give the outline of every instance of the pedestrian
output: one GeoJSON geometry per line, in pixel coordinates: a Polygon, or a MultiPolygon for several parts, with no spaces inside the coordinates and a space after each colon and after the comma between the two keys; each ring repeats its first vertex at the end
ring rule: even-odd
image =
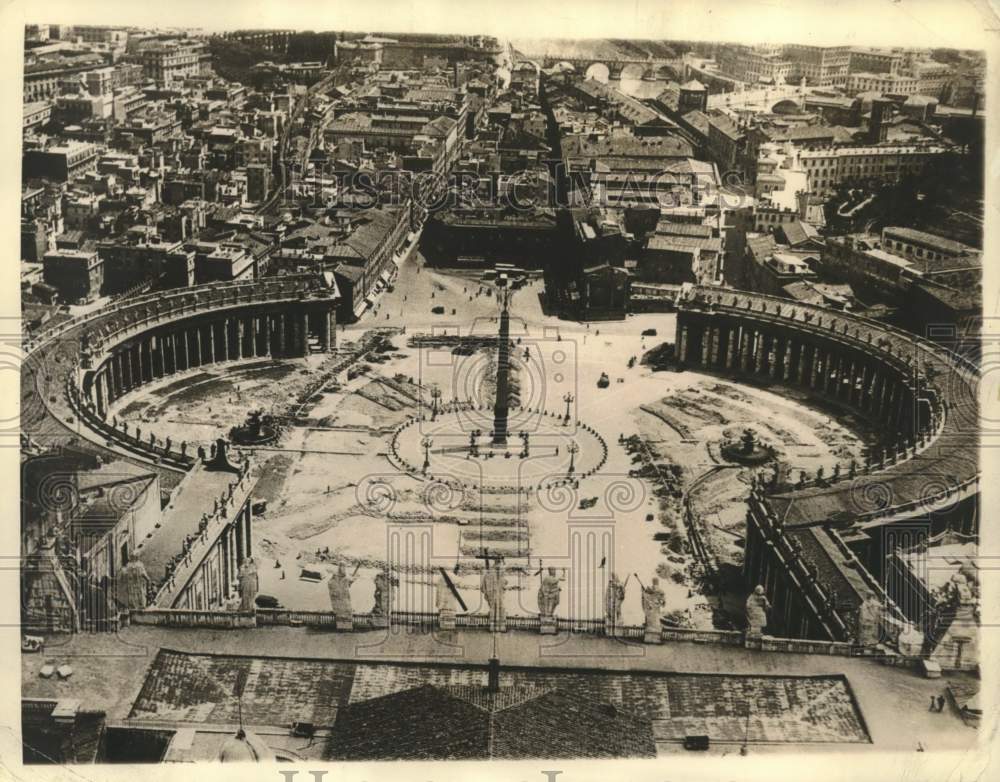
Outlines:
{"type": "Polygon", "coordinates": [[[935,696],[931,696],[930,699],[930,704],[929,711],[933,712],[937,710],[936,707],[936,700],[935,696]]]}
{"type": "Polygon", "coordinates": [[[939,713],[943,711],[945,704],[945,698],[942,694],[937,697],[937,706],[938,706],[937,710],[939,713]]]}

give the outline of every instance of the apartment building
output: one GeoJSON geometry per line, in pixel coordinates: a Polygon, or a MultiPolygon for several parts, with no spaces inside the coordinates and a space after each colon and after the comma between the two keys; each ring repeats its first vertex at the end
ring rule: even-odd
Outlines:
{"type": "Polygon", "coordinates": [[[840,185],[847,182],[897,183],[905,176],[920,173],[930,160],[947,151],[947,147],[936,145],[907,145],[887,144],[871,146],[841,146],[802,150],[799,155],[800,163],[806,173],[809,192],[822,195],[830,194],[840,185]]]}

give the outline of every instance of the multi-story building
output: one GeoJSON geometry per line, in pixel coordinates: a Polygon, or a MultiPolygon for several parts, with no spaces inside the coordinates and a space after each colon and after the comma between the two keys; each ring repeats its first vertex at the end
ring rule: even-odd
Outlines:
{"type": "Polygon", "coordinates": [[[198,76],[202,71],[202,60],[207,51],[203,42],[192,40],[154,40],[142,45],[139,55],[145,76],[155,81],[158,85],[163,86],[189,78],[198,76]]]}
{"type": "Polygon", "coordinates": [[[23,105],[22,114],[22,122],[23,130],[26,130],[43,125],[50,120],[52,112],[52,104],[47,101],[39,101],[32,103],[27,103],[23,105]]]}
{"type": "Polygon", "coordinates": [[[783,50],[783,56],[792,63],[788,76],[793,80],[805,79],[807,83],[814,86],[833,87],[845,87],[851,58],[851,49],[845,46],[819,46],[796,44],[787,44],[783,50]]]}
{"type": "Polygon", "coordinates": [[[844,279],[860,290],[882,294],[905,305],[914,283],[925,283],[946,287],[955,292],[975,294],[981,284],[982,263],[980,250],[940,236],[905,227],[885,227],[880,238],[866,236],[837,237],[827,243],[822,259],[824,270],[833,276],[844,279]]]}
{"type": "Polygon", "coordinates": [[[906,175],[919,174],[929,161],[948,150],[946,146],[931,144],[915,145],[886,144],[871,146],[850,146],[828,147],[802,150],[799,156],[801,165],[806,173],[809,192],[816,194],[830,194],[840,185],[847,182],[859,182],[897,183],[906,175]]]}
{"type": "Polygon", "coordinates": [[[905,66],[905,56],[902,51],[889,49],[867,48],[855,48],[850,51],[849,71],[853,73],[857,72],[883,74],[899,74],[905,66]]]}
{"type": "Polygon", "coordinates": [[[794,65],[782,53],[780,46],[764,45],[761,46],[738,46],[728,47],[721,51],[717,59],[721,73],[734,79],[750,83],[765,82],[785,85],[794,65]]]}
{"type": "Polygon", "coordinates": [[[143,92],[134,86],[115,89],[112,105],[112,115],[116,122],[124,122],[128,117],[149,105],[149,101],[143,92]]]}
{"type": "Polygon", "coordinates": [[[87,173],[97,171],[98,148],[93,144],[82,142],[71,142],[64,145],[50,147],[46,149],[26,150],[22,159],[25,177],[36,177],[65,182],[87,173]]]}
{"type": "Polygon", "coordinates": [[[49,98],[56,94],[63,79],[92,70],[104,67],[106,63],[104,59],[98,55],[89,53],[72,55],[58,52],[52,55],[44,57],[31,57],[25,61],[23,80],[23,101],[27,103],[35,102],[49,98]]]}
{"type": "Polygon", "coordinates": [[[272,167],[275,142],[270,138],[244,138],[236,142],[236,166],[242,166],[261,165],[269,168],[272,167]]]}
{"type": "Polygon", "coordinates": [[[64,213],[65,223],[68,228],[86,231],[92,227],[93,222],[99,213],[101,203],[105,196],[96,193],[83,191],[67,194],[64,203],[64,213]]]}
{"type": "Polygon", "coordinates": [[[956,241],[930,233],[906,227],[884,227],[882,234],[882,246],[922,267],[926,266],[964,268],[980,268],[980,251],[956,241]]]}
{"type": "Polygon", "coordinates": [[[156,234],[136,233],[134,228],[124,239],[98,243],[98,252],[105,265],[106,292],[119,293],[144,284],[159,284],[163,287],[175,287],[182,284],[192,285],[188,272],[192,259],[181,243],[164,241],[156,234]]]}
{"type": "Polygon", "coordinates": [[[255,278],[255,267],[253,255],[240,243],[232,242],[224,242],[214,245],[204,245],[205,252],[195,252],[195,279],[197,284],[220,281],[231,281],[255,278]]]}
{"type": "Polygon", "coordinates": [[[116,43],[124,46],[128,39],[128,31],[122,28],[103,25],[75,25],[66,32],[62,37],[87,43],[116,43]]]}
{"type": "Polygon", "coordinates": [[[119,125],[116,130],[119,137],[128,135],[145,144],[154,144],[163,141],[181,129],[183,123],[175,111],[151,111],[141,114],[135,114],[119,125]]]}
{"type": "Polygon", "coordinates": [[[383,55],[383,44],[379,41],[362,41],[336,41],[334,48],[334,56],[336,63],[341,64],[351,63],[372,64],[381,64],[383,55]]]}
{"type": "Polygon", "coordinates": [[[920,93],[918,79],[912,76],[894,73],[853,72],[848,75],[846,83],[846,93],[851,94],[870,92],[897,95],[911,95],[920,93]]]}
{"type": "Polygon", "coordinates": [[[109,94],[95,97],[86,93],[79,93],[67,95],[61,95],[55,99],[54,112],[62,123],[77,123],[87,119],[107,119],[113,115],[114,107],[113,97],[109,94]]]}
{"type": "Polygon", "coordinates": [[[916,81],[916,94],[939,98],[945,86],[950,80],[952,76],[952,68],[949,64],[933,61],[916,61],[906,70],[916,81]]]}
{"type": "Polygon", "coordinates": [[[115,69],[111,67],[104,67],[85,72],[81,75],[82,82],[87,92],[94,97],[106,95],[112,92],[116,78],[115,73],[115,69]]]}
{"type": "Polygon", "coordinates": [[[68,303],[85,303],[94,300],[100,293],[104,280],[104,265],[97,252],[90,250],[58,250],[45,253],[43,260],[43,278],[45,283],[57,289],[61,300],[68,303]]]}
{"type": "Polygon", "coordinates": [[[266,200],[270,185],[270,168],[264,164],[254,163],[246,166],[247,188],[247,198],[252,203],[260,203],[266,200]]]}
{"type": "Polygon", "coordinates": [[[723,114],[709,116],[708,122],[707,149],[708,155],[721,171],[727,174],[731,172],[739,172],[745,176],[748,168],[748,144],[747,133],[740,123],[723,114]]]}

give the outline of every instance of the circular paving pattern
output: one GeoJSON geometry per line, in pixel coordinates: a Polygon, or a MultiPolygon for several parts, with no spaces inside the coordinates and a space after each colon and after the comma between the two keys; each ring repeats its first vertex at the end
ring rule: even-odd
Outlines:
{"type": "Polygon", "coordinates": [[[390,445],[390,457],[400,469],[416,477],[478,487],[489,493],[531,493],[541,488],[587,478],[603,466],[607,457],[607,444],[596,431],[579,421],[566,420],[564,414],[523,407],[510,409],[506,446],[492,444],[493,409],[485,405],[447,405],[438,415],[426,414],[421,418],[411,418],[394,431],[390,445]]]}

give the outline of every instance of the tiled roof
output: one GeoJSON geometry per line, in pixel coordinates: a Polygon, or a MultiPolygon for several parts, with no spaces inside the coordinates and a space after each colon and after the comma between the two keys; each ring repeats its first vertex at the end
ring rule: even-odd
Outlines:
{"type": "Polygon", "coordinates": [[[711,226],[701,224],[683,223],[673,222],[669,220],[661,220],[657,223],[655,231],[657,234],[694,237],[709,238],[713,235],[711,226]]]}
{"type": "Polygon", "coordinates": [[[683,115],[683,119],[687,121],[690,125],[703,135],[707,135],[709,127],[709,123],[710,119],[707,115],[700,111],[694,110],[683,115]]]}
{"type": "Polygon", "coordinates": [[[492,694],[480,685],[439,686],[427,685],[348,705],[340,711],[328,748],[328,759],[357,760],[385,760],[522,758],[655,757],[655,747],[650,720],[624,713],[610,704],[596,703],[573,691],[527,686],[504,687],[492,694]]]}
{"type": "Polygon", "coordinates": [[[978,253],[978,250],[948,238],[911,228],[903,227],[888,226],[883,229],[886,234],[890,234],[902,240],[922,244],[936,249],[940,251],[955,254],[960,254],[964,252],[973,253],[978,253]]]}
{"type": "Polygon", "coordinates": [[[689,734],[707,734],[712,741],[742,741],[747,734],[746,703],[758,703],[757,715],[749,728],[750,741],[819,742],[868,742],[868,737],[843,676],[790,676],[699,674],[528,667],[503,667],[498,694],[487,693],[484,667],[459,663],[400,663],[219,655],[161,650],[154,661],[129,716],[131,720],[205,724],[236,724],[237,704],[231,693],[239,671],[248,674],[243,697],[243,713],[246,726],[287,726],[298,719],[331,730],[329,757],[357,759],[527,757],[616,757],[652,755],[650,725],[655,742],[674,743],[689,734]],[[818,698],[823,700],[824,709],[811,708],[818,698]]]}
{"type": "Polygon", "coordinates": [[[747,250],[754,259],[761,262],[772,255],[776,247],[776,243],[773,236],[769,234],[758,236],[747,236],[746,243],[747,250]]]}
{"type": "Polygon", "coordinates": [[[820,238],[818,232],[812,225],[796,220],[790,223],[781,224],[780,229],[784,234],[787,244],[792,247],[799,245],[811,240],[820,238]]]}

